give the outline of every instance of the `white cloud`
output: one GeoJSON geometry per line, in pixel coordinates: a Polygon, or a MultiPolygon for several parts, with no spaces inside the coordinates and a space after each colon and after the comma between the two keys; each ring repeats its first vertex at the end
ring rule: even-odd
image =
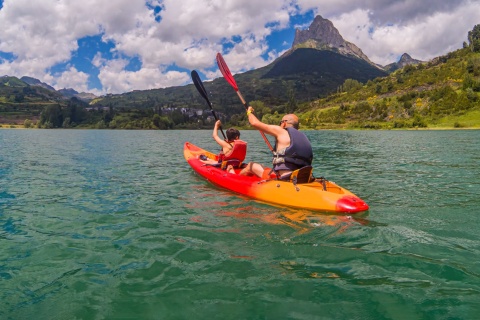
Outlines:
{"type": "Polygon", "coordinates": [[[45,79],[47,80],[51,79],[50,82],[54,84],[54,87],[58,89],[69,88],[75,88],[76,91],[81,92],[88,92],[88,89],[86,85],[89,75],[83,72],[80,72],[73,67],[70,67],[69,69],[62,73],[58,76],[47,75],[45,79]]]}
{"type": "Polygon", "coordinates": [[[420,21],[412,21],[399,25],[375,25],[371,20],[371,12],[366,10],[357,10],[343,14],[331,20],[345,39],[355,44],[374,62],[384,65],[394,62],[404,53],[410,54],[413,58],[427,61],[438,56],[455,50],[462,47],[463,42],[467,40],[467,33],[479,22],[480,3],[474,2],[450,12],[438,12],[426,17],[420,21]]]}
{"type": "Polygon", "coordinates": [[[159,65],[167,65],[173,62],[180,67],[189,69],[194,68],[202,69],[214,66],[215,53],[222,50],[222,43],[231,42],[233,37],[244,38],[247,43],[234,44],[239,57],[246,63],[240,69],[250,69],[258,66],[256,59],[268,49],[265,45],[265,37],[271,33],[272,27],[265,27],[266,22],[276,22],[283,28],[288,24],[289,18],[288,13],[284,8],[285,3],[277,0],[265,0],[260,3],[251,1],[232,1],[164,0],[163,5],[164,9],[161,13],[161,22],[152,26],[147,34],[139,35],[133,30],[128,34],[116,36],[115,40],[118,44],[117,48],[129,54],[135,53],[142,57],[142,61],[146,66],[159,65]]]}
{"type": "Polygon", "coordinates": [[[369,11],[370,19],[374,25],[384,25],[393,24],[398,25],[409,24],[422,21],[426,17],[439,13],[446,13],[454,11],[462,7],[477,3],[478,9],[478,0],[426,0],[422,1],[406,0],[296,0],[302,11],[313,9],[315,13],[329,19],[340,15],[358,10],[369,11]]]}
{"type": "Polygon", "coordinates": [[[190,78],[189,74],[181,72],[173,71],[162,72],[156,68],[143,68],[137,71],[126,71],[125,68],[128,63],[128,60],[119,59],[107,61],[106,64],[100,67],[100,71],[99,78],[103,84],[105,93],[109,93],[126,92],[136,90],[144,90],[185,84],[190,78]]]}
{"type": "MultiPolygon", "coordinates": [[[[115,45],[114,55],[138,57],[142,63],[142,68],[135,72],[128,72],[123,69],[115,68],[120,74],[115,83],[110,80],[111,68],[103,67],[99,77],[108,92],[131,89],[134,82],[139,89],[143,82],[150,88],[152,83],[164,86],[183,84],[189,73],[170,72],[162,74],[167,66],[174,64],[178,67],[188,69],[198,68],[204,70],[215,66],[214,58],[216,53],[222,50],[222,43],[231,42],[233,36],[246,40],[234,45],[231,56],[234,70],[246,70],[266,64],[260,56],[268,51],[264,38],[275,28],[284,28],[289,22],[288,1],[266,0],[261,2],[232,0],[226,1],[177,0],[149,1],[152,6],[161,5],[163,9],[160,13],[161,21],[156,23],[152,10],[148,9],[143,0],[118,0],[113,2],[105,0],[45,0],[40,3],[23,0],[5,0],[0,17],[0,51],[14,53],[17,58],[11,62],[5,62],[0,65],[0,70],[11,75],[30,75],[51,83],[56,83],[55,76],[48,73],[49,69],[59,63],[67,63],[78,48],[77,40],[87,36],[96,35],[102,32],[104,41],[110,41],[115,45]],[[159,73],[153,77],[157,80],[151,82],[152,72],[159,73]],[[264,27],[267,22],[273,22],[272,27],[264,27]],[[142,75],[151,78],[140,81],[142,75]],[[117,82],[126,81],[122,84],[117,82]]],[[[72,76],[71,85],[78,85],[78,79],[70,70],[59,76],[63,85],[68,85],[68,78],[72,76]]],[[[94,58],[93,64],[98,66],[99,61],[94,58]]],[[[118,61],[110,64],[118,65],[118,61]]]]}

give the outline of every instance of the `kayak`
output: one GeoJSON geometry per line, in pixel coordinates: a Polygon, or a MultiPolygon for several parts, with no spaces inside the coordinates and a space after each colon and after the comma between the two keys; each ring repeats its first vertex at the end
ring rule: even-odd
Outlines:
{"type": "Polygon", "coordinates": [[[313,181],[305,183],[297,183],[290,181],[281,181],[276,179],[275,175],[271,175],[266,178],[262,177],[238,175],[242,168],[234,169],[235,173],[228,172],[219,166],[204,163],[199,159],[200,155],[205,161],[205,157],[211,160],[218,161],[218,156],[199,147],[187,141],[184,145],[184,156],[186,160],[195,172],[211,183],[217,186],[254,199],[271,204],[317,211],[344,213],[356,213],[368,210],[369,206],[364,201],[354,194],[346,189],[334,183],[323,178],[315,178],[313,181]]]}

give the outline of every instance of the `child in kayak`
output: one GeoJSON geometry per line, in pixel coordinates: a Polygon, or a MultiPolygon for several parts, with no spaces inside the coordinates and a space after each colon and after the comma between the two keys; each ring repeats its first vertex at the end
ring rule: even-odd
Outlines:
{"type": "MultiPolygon", "coordinates": [[[[203,163],[213,165],[220,163],[224,161],[238,162],[239,164],[245,159],[247,148],[247,142],[240,140],[240,133],[237,129],[233,128],[229,128],[226,132],[226,140],[222,140],[218,135],[218,130],[221,126],[221,120],[216,120],[212,135],[215,141],[219,144],[222,149],[218,156],[218,161],[210,159],[205,156],[200,156],[199,158],[203,163]]],[[[227,166],[227,171],[231,173],[235,173],[232,165],[227,166]]]]}

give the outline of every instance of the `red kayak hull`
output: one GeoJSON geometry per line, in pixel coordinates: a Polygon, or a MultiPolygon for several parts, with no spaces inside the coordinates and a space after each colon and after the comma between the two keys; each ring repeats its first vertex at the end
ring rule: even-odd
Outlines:
{"type": "Polygon", "coordinates": [[[273,179],[266,180],[253,176],[242,176],[237,173],[241,170],[236,168],[236,174],[230,173],[215,166],[207,165],[197,158],[202,154],[213,160],[217,160],[217,156],[187,141],[184,145],[184,156],[186,160],[195,172],[213,184],[223,188],[260,201],[276,205],[292,207],[324,212],[355,213],[366,211],[370,208],[364,201],[354,194],[346,189],[341,187],[330,181],[323,181],[318,180],[308,183],[295,185],[291,182],[281,181],[273,179]]]}

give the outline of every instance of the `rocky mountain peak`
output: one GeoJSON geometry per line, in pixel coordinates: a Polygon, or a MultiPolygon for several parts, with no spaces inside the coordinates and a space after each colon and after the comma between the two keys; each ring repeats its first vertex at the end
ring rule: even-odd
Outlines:
{"type": "Polygon", "coordinates": [[[409,55],[410,54],[404,53],[401,57],[398,62],[399,67],[403,67],[407,65],[413,65],[421,63],[423,61],[414,59],[409,55]]]}
{"type": "Polygon", "coordinates": [[[334,26],[332,22],[327,19],[325,19],[321,16],[317,15],[311,24],[306,30],[302,30],[296,29],[295,38],[293,43],[293,47],[297,46],[310,40],[315,40],[322,44],[332,46],[337,48],[343,45],[345,41],[338,31],[334,26]]]}
{"type": "Polygon", "coordinates": [[[405,53],[404,53],[397,62],[392,63],[385,66],[384,67],[385,71],[391,72],[395,71],[395,70],[403,68],[408,65],[416,65],[422,63],[423,61],[412,58],[409,54],[405,53]]]}
{"type": "Polygon", "coordinates": [[[407,61],[412,59],[412,58],[408,53],[404,53],[399,60],[399,62],[403,61],[407,61]]]}
{"type": "Polygon", "coordinates": [[[313,48],[321,50],[329,50],[337,52],[344,55],[350,55],[366,61],[370,64],[378,68],[381,68],[369,60],[369,58],[354,44],[344,40],[331,21],[325,19],[321,16],[317,15],[311,24],[307,29],[303,30],[296,29],[294,41],[292,47],[293,50],[297,48],[313,48]]]}

